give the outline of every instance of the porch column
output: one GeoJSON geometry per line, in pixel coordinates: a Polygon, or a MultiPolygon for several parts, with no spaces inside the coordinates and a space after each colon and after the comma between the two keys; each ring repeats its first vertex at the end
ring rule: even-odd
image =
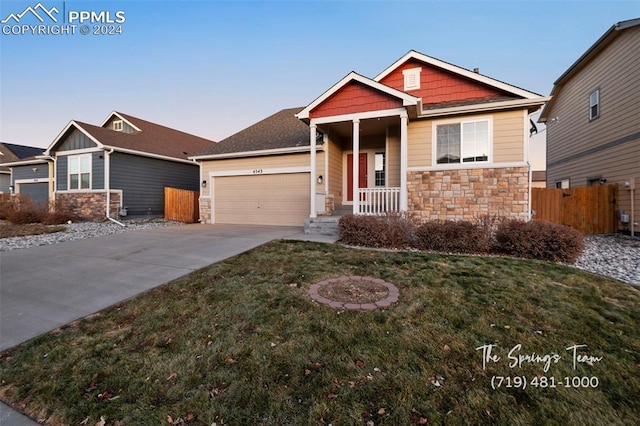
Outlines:
{"type": "Polygon", "coordinates": [[[317,218],[316,199],[316,133],[316,125],[312,123],[310,126],[310,145],[311,149],[310,154],[311,163],[310,168],[311,168],[310,173],[310,218],[317,218]]]}
{"type": "Polygon", "coordinates": [[[352,214],[359,214],[359,191],[358,193],[359,185],[359,127],[360,119],[353,119],[353,148],[352,163],[353,174],[352,178],[353,198],[353,205],[352,214]]]}
{"type": "Polygon", "coordinates": [[[405,110],[400,116],[401,121],[400,130],[400,145],[401,143],[400,152],[400,195],[399,200],[400,206],[400,211],[408,211],[407,175],[408,161],[408,137],[407,133],[408,123],[408,116],[405,110]]]}

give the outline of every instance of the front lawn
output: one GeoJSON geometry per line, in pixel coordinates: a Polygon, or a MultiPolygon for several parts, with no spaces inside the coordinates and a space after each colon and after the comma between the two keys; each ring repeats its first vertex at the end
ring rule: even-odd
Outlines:
{"type": "Polygon", "coordinates": [[[637,422],[640,405],[640,291],[625,284],[551,263],[511,259],[364,250],[306,242],[276,241],[204,269],[1,354],[0,398],[49,424],[90,424],[123,425],[191,424],[196,425],[320,425],[485,424],[631,424],[637,422]],[[315,282],[345,275],[371,276],[394,284],[400,291],[399,301],[385,310],[367,311],[336,310],[312,301],[306,290],[315,282]]]}

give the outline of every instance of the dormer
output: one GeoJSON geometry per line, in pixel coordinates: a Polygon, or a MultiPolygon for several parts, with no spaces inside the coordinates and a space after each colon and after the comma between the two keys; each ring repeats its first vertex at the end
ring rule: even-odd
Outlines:
{"type": "Polygon", "coordinates": [[[135,133],[141,131],[141,129],[134,125],[132,122],[122,115],[114,111],[107,118],[103,123],[101,127],[109,129],[115,131],[124,133],[129,134],[135,133]]]}

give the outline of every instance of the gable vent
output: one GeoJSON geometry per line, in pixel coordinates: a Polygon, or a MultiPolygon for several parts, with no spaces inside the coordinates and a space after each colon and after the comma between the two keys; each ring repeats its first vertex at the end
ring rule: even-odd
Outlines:
{"type": "Polygon", "coordinates": [[[419,89],[420,87],[420,80],[421,66],[416,68],[407,69],[402,71],[404,78],[404,91],[419,89]]]}

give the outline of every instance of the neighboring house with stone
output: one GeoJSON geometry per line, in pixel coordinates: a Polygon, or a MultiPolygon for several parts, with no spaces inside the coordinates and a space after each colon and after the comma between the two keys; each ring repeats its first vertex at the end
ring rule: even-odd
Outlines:
{"type": "MultiPolygon", "coordinates": [[[[51,173],[49,177],[53,183],[50,199],[72,211],[82,218],[94,220],[109,217],[117,218],[124,207],[129,215],[156,215],[164,213],[164,187],[170,187],[196,191],[199,187],[199,167],[187,157],[207,149],[215,142],[118,112],[111,112],[101,125],[97,126],[77,121],[70,121],[40,157],[51,165],[51,173]]],[[[18,178],[16,169],[25,167],[15,163],[13,177],[18,178]]],[[[18,193],[23,188],[16,186],[18,193]]]]}
{"type": "MultiPolygon", "coordinates": [[[[552,98],[544,107],[539,121],[547,123],[547,186],[553,188],[567,188],[618,183],[619,229],[628,231],[635,224],[640,223],[640,208],[638,190],[640,186],[640,18],[616,23],[607,31],[555,81],[551,94],[552,98]]],[[[640,229],[635,225],[636,232],[640,229]]]]}
{"type": "Polygon", "coordinates": [[[407,212],[422,219],[476,219],[486,214],[527,219],[530,215],[531,168],[528,161],[530,115],[541,107],[549,98],[411,50],[373,79],[352,72],[328,89],[306,107],[284,110],[222,141],[210,149],[192,157],[201,164],[201,222],[220,223],[300,225],[308,218],[312,221],[319,215],[332,215],[336,210],[364,214],[375,214],[393,211],[407,212]]]}
{"type": "Polygon", "coordinates": [[[35,203],[46,202],[48,201],[49,182],[47,161],[35,158],[42,154],[45,149],[34,147],[0,142],[0,194],[10,194],[17,190],[23,194],[30,197],[35,203]],[[12,166],[15,162],[23,165],[15,170],[16,178],[12,179],[12,166]]]}

